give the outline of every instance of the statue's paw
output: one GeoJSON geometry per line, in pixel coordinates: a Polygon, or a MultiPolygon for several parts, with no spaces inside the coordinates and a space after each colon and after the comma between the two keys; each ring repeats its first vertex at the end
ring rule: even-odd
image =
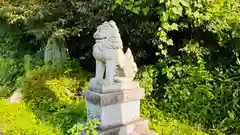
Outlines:
{"type": "Polygon", "coordinates": [[[118,76],[114,77],[114,82],[119,83],[123,82],[121,81],[121,77],[116,77],[118,76]]]}
{"type": "Polygon", "coordinates": [[[103,82],[104,86],[108,86],[113,84],[115,82],[108,80],[104,80],[103,82]]]}
{"type": "Polygon", "coordinates": [[[97,82],[96,78],[91,78],[89,82],[89,86],[96,86],[97,82]]]}
{"type": "Polygon", "coordinates": [[[95,87],[99,85],[102,85],[104,83],[103,79],[100,79],[100,80],[96,78],[92,78],[91,80],[90,78],[89,85],[90,86],[95,87]]]}
{"type": "Polygon", "coordinates": [[[98,80],[97,79],[97,84],[100,85],[102,85],[104,82],[104,80],[102,79],[98,80]]]}

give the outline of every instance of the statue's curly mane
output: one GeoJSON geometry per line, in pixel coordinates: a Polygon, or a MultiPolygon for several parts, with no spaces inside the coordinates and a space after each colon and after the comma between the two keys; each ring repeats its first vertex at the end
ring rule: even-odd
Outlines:
{"type": "Polygon", "coordinates": [[[93,48],[93,55],[95,59],[104,63],[105,63],[109,60],[114,60],[116,64],[116,71],[114,71],[118,77],[121,77],[134,78],[135,75],[137,71],[137,67],[135,62],[134,61],[132,53],[130,49],[129,48],[125,54],[122,49],[123,48],[123,44],[121,38],[118,27],[114,21],[109,21],[111,22],[105,22],[96,29],[98,30],[94,33],[94,37],[96,40],[96,42],[93,48]]]}

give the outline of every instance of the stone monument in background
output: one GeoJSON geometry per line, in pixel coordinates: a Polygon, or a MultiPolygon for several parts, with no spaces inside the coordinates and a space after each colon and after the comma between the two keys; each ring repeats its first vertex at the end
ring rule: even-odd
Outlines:
{"type": "Polygon", "coordinates": [[[52,62],[53,65],[58,65],[62,63],[68,55],[67,54],[67,50],[64,45],[63,43],[64,42],[60,40],[55,37],[50,37],[48,40],[47,44],[44,49],[44,61],[45,63],[52,62]]]}
{"type": "Polygon", "coordinates": [[[158,135],[154,132],[149,130],[148,125],[148,121],[140,117],[140,99],[144,99],[144,89],[140,87],[138,82],[133,80],[135,75],[137,71],[137,66],[133,58],[131,50],[129,48],[124,54],[123,47],[121,37],[117,25],[113,20],[108,22],[104,22],[102,25],[98,26],[97,30],[94,35],[96,42],[93,48],[93,55],[96,60],[96,72],[95,77],[90,80],[89,85],[89,90],[84,91],[84,95],[87,101],[88,108],[87,117],[88,120],[98,119],[101,123],[98,129],[99,135],[158,135]]]}

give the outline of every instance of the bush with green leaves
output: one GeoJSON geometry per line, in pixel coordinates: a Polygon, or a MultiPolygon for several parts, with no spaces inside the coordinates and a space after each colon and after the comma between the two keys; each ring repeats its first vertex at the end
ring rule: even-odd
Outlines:
{"type": "Polygon", "coordinates": [[[61,132],[60,131],[57,127],[54,127],[50,124],[43,122],[39,119],[36,116],[26,105],[25,103],[16,103],[8,104],[7,100],[0,100],[0,126],[0,131],[5,135],[60,135],[61,132]]]}
{"type": "Polygon", "coordinates": [[[161,109],[157,108],[158,105],[156,101],[151,99],[146,99],[141,101],[141,116],[149,119],[149,128],[155,131],[160,135],[209,135],[206,133],[201,131],[201,127],[195,128],[197,127],[192,127],[179,121],[165,115],[165,114],[161,109]]]}
{"type": "Polygon", "coordinates": [[[97,120],[91,120],[89,121],[84,124],[79,123],[75,124],[72,128],[68,130],[68,134],[69,133],[72,135],[80,135],[78,134],[83,135],[98,135],[98,133],[96,129],[100,124],[101,123],[97,120]]]}
{"type": "Polygon", "coordinates": [[[205,57],[210,55],[209,50],[202,47],[197,43],[191,42],[183,48],[182,56],[177,59],[170,59],[161,60],[159,64],[157,64],[153,82],[154,82],[153,87],[157,90],[152,97],[158,101],[158,107],[172,117],[182,120],[187,120],[192,125],[200,126],[212,134],[217,134],[213,129],[219,129],[222,133],[231,134],[236,134],[240,132],[239,125],[239,97],[238,92],[240,87],[239,84],[240,78],[239,80],[240,71],[238,65],[233,65],[213,67],[207,67],[209,63],[206,62],[205,57]]]}
{"type": "Polygon", "coordinates": [[[141,101],[141,116],[145,118],[149,119],[149,123],[150,129],[151,129],[157,132],[158,134],[163,135],[174,135],[178,134],[183,135],[181,134],[192,135],[208,135],[208,134],[200,130],[203,128],[198,126],[191,126],[187,124],[187,119],[183,122],[167,116],[166,112],[159,106],[159,100],[155,100],[157,99],[161,99],[160,97],[164,98],[163,97],[163,92],[158,88],[162,86],[155,82],[158,81],[163,82],[163,80],[157,80],[153,78],[159,75],[156,75],[157,71],[157,66],[143,66],[145,67],[141,67],[136,76],[136,79],[139,80],[140,84],[145,90],[146,95],[145,99],[141,101]]]}
{"type": "Polygon", "coordinates": [[[16,79],[24,73],[23,64],[20,63],[20,60],[8,59],[0,59],[0,97],[8,97],[10,93],[14,90],[14,87],[16,79]]]}
{"type": "Polygon", "coordinates": [[[0,59],[0,97],[8,97],[16,88],[15,84],[18,78],[33,69],[42,65],[42,61],[40,58],[31,56],[29,55],[25,55],[24,57],[20,59],[16,59],[4,58],[0,59]]]}
{"type": "MultiPolygon", "coordinates": [[[[155,41],[160,51],[155,54],[160,55],[166,56],[171,55],[170,49],[173,46],[180,46],[177,44],[175,44],[177,38],[169,33],[173,32],[178,35],[177,31],[185,33],[190,33],[190,37],[200,41],[203,37],[205,41],[208,37],[205,37],[201,34],[208,35],[210,33],[215,36],[210,36],[215,40],[214,42],[221,46],[229,45],[229,41],[238,41],[236,42],[231,42],[236,49],[239,42],[240,35],[239,30],[240,16],[239,18],[240,13],[239,0],[158,0],[160,1],[147,0],[143,1],[133,0],[126,1],[122,0],[115,0],[115,4],[113,4],[113,8],[120,6],[138,15],[151,16],[154,14],[159,17],[156,18],[160,24],[158,30],[155,32],[159,39],[155,41]]],[[[189,37],[181,37],[180,35],[181,40],[185,39],[189,39],[189,37]]],[[[151,21],[152,17],[148,20],[151,21]]]]}
{"type": "Polygon", "coordinates": [[[140,82],[140,86],[144,88],[145,90],[145,96],[148,98],[150,98],[152,95],[154,87],[153,89],[153,83],[154,83],[152,78],[153,78],[155,71],[156,70],[154,66],[143,66],[139,68],[137,73],[135,77],[135,79],[139,81],[140,82]]]}
{"type": "Polygon", "coordinates": [[[85,119],[86,115],[85,114],[85,104],[81,97],[76,96],[76,93],[80,91],[82,84],[86,84],[85,80],[88,80],[88,76],[83,76],[86,74],[79,75],[80,79],[73,76],[69,77],[69,75],[64,73],[62,69],[50,66],[44,66],[46,67],[41,67],[28,72],[21,78],[19,78],[17,86],[19,87],[24,97],[24,101],[28,107],[32,110],[36,117],[45,122],[47,122],[59,128],[63,134],[66,134],[68,129],[69,129],[76,123],[85,119]]]}

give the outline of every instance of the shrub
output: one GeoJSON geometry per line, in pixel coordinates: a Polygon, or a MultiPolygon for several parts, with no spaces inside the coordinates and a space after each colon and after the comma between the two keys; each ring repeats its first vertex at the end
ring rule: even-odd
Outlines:
{"type": "Polygon", "coordinates": [[[16,76],[21,75],[23,71],[21,71],[22,66],[19,62],[19,61],[11,59],[0,59],[0,85],[3,86],[12,86],[14,84],[16,77],[16,76]]]}
{"type": "Polygon", "coordinates": [[[1,34],[0,32],[0,49],[1,47],[0,54],[0,58],[15,58],[19,55],[23,53],[19,50],[21,43],[20,42],[20,38],[17,36],[11,36],[7,34],[1,34]]]}
{"type": "Polygon", "coordinates": [[[78,134],[82,135],[82,133],[85,135],[98,135],[98,133],[96,129],[100,123],[98,120],[91,120],[86,123],[84,124],[86,125],[79,123],[75,124],[72,128],[68,130],[68,134],[69,133],[72,135],[80,135],[78,134]]]}
{"type": "Polygon", "coordinates": [[[24,70],[22,64],[20,64],[20,60],[6,59],[0,59],[0,97],[8,97],[10,93],[14,90],[14,86],[16,79],[17,78],[23,74],[24,70]]]}
{"type": "Polygon", "coordinates": [[[183,48],[185,54],[186,55],[182,57],[187,57],[187,59],[166,59],[161,61],[157,66],[154,81],[157,88],[157,97],[163,97],[161,98],[156,98],[159,103],[158,105],[160,109],[166,112],[172,117],[182,120],[187,120],[192,125],[199,125],[202,127],[207,129],[209,133],[214,134],[218,134],[216,129],[218,129],[222,132],[228,134],[234,134],[239,133],[240,130],[238,125],[240,124],[238,115],[239,113],[239,77],[240,73],[239,66],[233,67],[235,66],[228,65],[227,67],[221,66],[216,67],[211,69],[210,70],[206,68],[206,63],[203,56],[208,56],[206,52],[197,44],[190,44],[183,48]]]}
{"type": "Polygon", "coordinates": [[[155,131],[160,135],[208,135],[208,134],[201,131],[200,128],[195,128],[190,126],[186,124],[184,124],[179,121],[166,116],[157,106],[156,102],[153,100],[143,100],[141,103],[141,116],[150,120],[149,123],[150,130],[151,129],[155,131]]]}
{"type": "Polygon", "coordinates": [[[28,109],[24,103],[18,103],[8,104],[6,100],[0,100],[0,126],[0,131],[5,135],[60,135],[60,132],[58,128],[55,128],[49,124],[41,122],[35,115],[35,114],[31,112],[32,111],[28,109]]]}
{"type": "Polygon", "coordinates": [[[139,70],[136,75],[135,79],[139,81],[141,87],[145,89],[145,96],[149,98],[150,98],[153,91],[153,79],[152,79],[154,75],[155,70],[154,66],[143,66],[139,68],[139,70]]]}
{"type": "MultiPolygon", "coordinates": [[[[50,66],[45,66],[40,68],[33,70],[27,73],[23,77],[19,78],[17,85],[20,88],[24,98],[24,100],[28,108],[30,108],[37,118],[44,122],[51,124],[55,127],[59,128],[62,134],[67,134],[68,129],[70,129],[73,125],[82,120],[86,119],[85,110],[85,104],[83,100],[79,97],[75,96],[76,93],[81,90],[82,84],[86,84],[85,80],[88,80],[88,76],[83,76],[89,73],[81,74],[79,72],[78,76],[75,76],[64,73],[62,69],[50,66]],[[79,80],[79,76],[81,79],[79,80]]],[[[84,73],[84,71],[81,72],[84,73]]]]}
{"type": "Polygon", "coordinates": [[[4,59],[0,59],[0,97],[9,97],[13,90],[15,90],[15,83],[18,77],[22,76],[25,73],[31,70],[37,68],[35,67],[41,66],[42,62],[39,58],[35,57],[31,57],[30,55],[25,55],[23,59],[17,59],[19,60],[6,58],[4,59]]]}
{"type": "MultiPolygon", "coordinates": [[[[187,118],[184,123],[181,122],[180,121],[167,116],[163,109],[161,108],[160,108],[158,100],[155,100],[154,97],[159,98],[163,92],[159,92],[162,88],[161,84],[157,83],[158,81],[159,83],[159,78],[155,78],[155,77],[159,77],[159,72],[155,72],[158,70],[157,66],[146,66],[139,68],[139,71],[135,79],[139,80],[141,87],[142,87],[146,90],[147,94],[145,99],[141,101],[141,116],[150,120],[149,123],[150,128],[155,131],[159,134],[164,135],[186,134],[187,135],[206,135],[208,134],[201,131],[201,127],[192,127],[187,124],[183,124],[187,122],[187,118]],[[155,91],[155,88],[157,88],[158,91],[155,91]]],[[[160,82],[164,83],[163,82],[164,78],[161,78],[160,82]]]]}

